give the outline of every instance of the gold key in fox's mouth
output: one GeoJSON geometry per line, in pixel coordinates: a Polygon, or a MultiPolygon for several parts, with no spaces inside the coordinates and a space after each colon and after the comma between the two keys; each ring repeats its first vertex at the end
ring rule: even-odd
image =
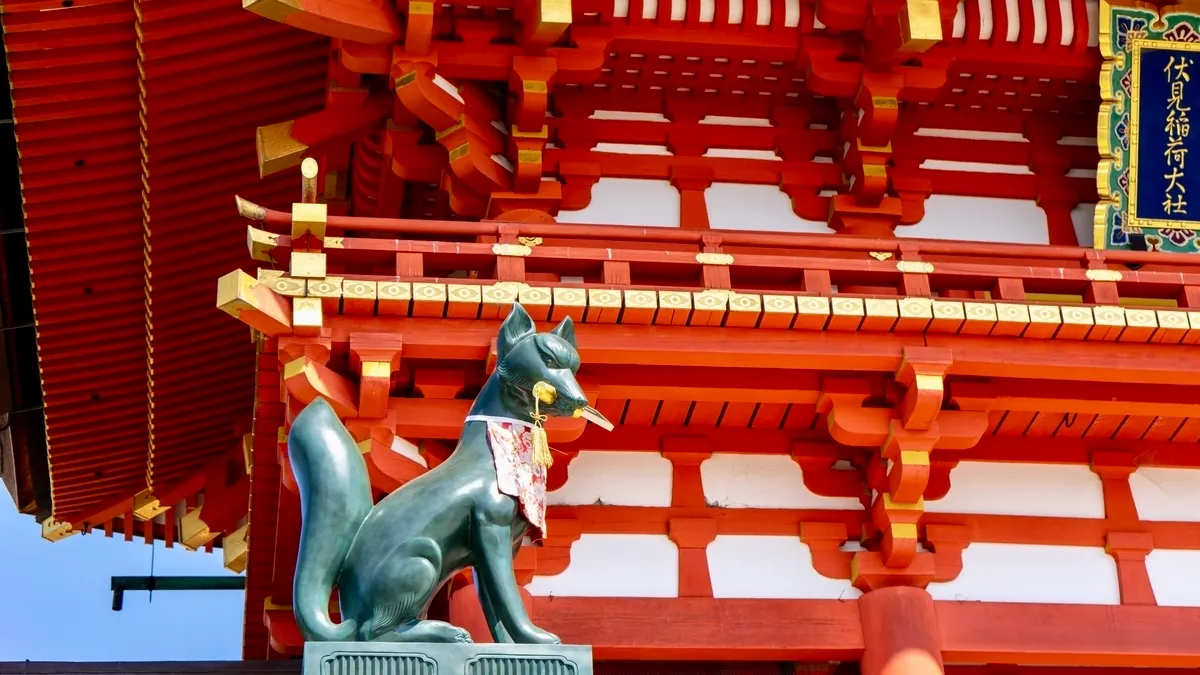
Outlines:
{"type": "Polygon", "coordinates": [[[574,410],[573,416],[577,418],[583,418],[599,426],[607,431],[613,431],[614,425],[610,422],[597,410],[589,406],[574,410]]]}

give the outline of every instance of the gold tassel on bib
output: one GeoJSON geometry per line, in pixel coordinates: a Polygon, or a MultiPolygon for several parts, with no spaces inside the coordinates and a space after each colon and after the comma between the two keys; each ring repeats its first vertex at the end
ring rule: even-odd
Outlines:
{"type": "Polygon", "coordinates": [[[542,425],[548,419],[547,415],[540,413],[540,404],[544,402],[549,405],[553,403],[557,396],[557,392],[553,385],[543,381],[540,381],[534,385],[532,392],[535,399],[535,409],[530,415],[533,420],[533,427],[531,431],[532,455],[532,463],[536,466],[549,468],[554,462],[549,447],[547,435],[542,425]]]}

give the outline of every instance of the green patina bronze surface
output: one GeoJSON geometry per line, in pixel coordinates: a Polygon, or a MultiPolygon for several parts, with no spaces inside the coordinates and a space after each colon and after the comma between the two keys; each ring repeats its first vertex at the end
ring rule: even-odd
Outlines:
{"type": "MultiPolygon", "coordinates": [[[[301,497],[303,519],[293,598],[294,610],[301,633],[310,641],[405,642],[450,643],[471,641],[468,631],[444,622],[424,619],[431,597],[448,578],[468,567],[475,567],[482,609],[497,643],[558,644],[558,637],[533,625],[524,607],[513,571],[513,557],[529,527],[516,500],[500,491],[485,422],[467,421],[455,451],[446,461],[374,504],[365,462],[354,440],[326,401],[317,398],[296,417],[288,438],[289,456],[301,497]],[[342,622],[334,624],[328,613],[331,590],[337,584],[342,622]]],[[[530,316],[516,304],[497,337],[498,364],[470,409],[470,414],[526,420],[535,408],[532,386],[547,381],[558,391],[554,404],[539,406],[543,414],[567,417],[588,404],[575,376],[579,363],[573,325],[568,317],[550,333],[537,334],[530,316]]]]}

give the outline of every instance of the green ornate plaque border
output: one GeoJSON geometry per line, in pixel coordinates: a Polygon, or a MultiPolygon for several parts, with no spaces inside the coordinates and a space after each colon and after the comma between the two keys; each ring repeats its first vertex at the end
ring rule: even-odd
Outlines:
{"type": "Polygon", "coordinates": [[[1098,122],[1098,146],[1101,159],[1097,173],[1097,185],[1100,197],[1094,216],[1094,247],[1100,249],[1130,249],[1129,233],[1144,234],[1149,250],[1200,253],[1200,223],[1133,220],[1130,198],[1136,188],[1137,166],[1135,151],[1136,112],[1139,102],[1137,56],[1141,48],[1177,45],[1180,50],[1200,51],[1200,15],[1167,8],[1161,14],[1152,7],[1115,5],[1106,0],[1101,0],[1099,44],[1104,61],[1100,75],[1101,105],[1098,122]]]}

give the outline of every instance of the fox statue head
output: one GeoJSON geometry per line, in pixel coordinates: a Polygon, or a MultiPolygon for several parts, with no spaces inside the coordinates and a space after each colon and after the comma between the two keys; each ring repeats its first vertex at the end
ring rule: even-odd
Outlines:
{"type": "Polygon", "coordinates": [[[497,341],[498,356],[495,376],[501,387],[501,394],[507,403],[523,411],[540,410],[542,414],[560,417],[567,416],[582,417],[611,429],[610,424],[590,406],[586,396],[575,377],[580,365],[573,322],[570,317],[565,317],[550,333],[537,333],[532,319],[519,303],[515,303],[510,314],[500,329],[497,341]]]}

